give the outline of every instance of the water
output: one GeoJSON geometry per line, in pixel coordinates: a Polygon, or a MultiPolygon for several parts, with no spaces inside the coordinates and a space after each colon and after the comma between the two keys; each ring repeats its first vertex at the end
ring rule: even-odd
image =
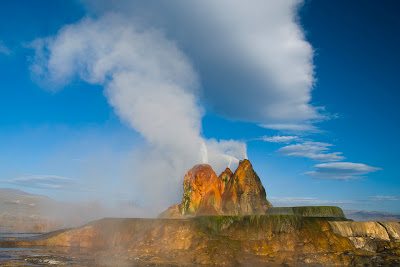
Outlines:
{"type": "MultiPolygon", "coordinates": [[[[65,247],[25,247],[21,248],[4,247],[0,247],[0,266],[7,266],[11,267],[22,266],[70,266],[75,267],[98,266],[149,266],[143,257],[131,259],[125,255],[125,251],[115,251],[111,248],[104,250],[97,250],[93,248],[65,247]]],[[[38,236],[38,234],[18,234],[0,233],[0,241],[6,241],[0,244],[0,245],[4,246],[8,244],[7,241],[18,241],[31,240],[38,236]]],[[[150,266],[168,266],[160,264],[153,265],[150,266]]]]}
{"type": "Polygon", "coordinates": [[[77,265],[82,266],[72,258],[59,255],[51,251],[43,249],[27,248],[0,248],[0,266],[6,265],[7,266],[42,266],[46,265],[61,266],[75,266],[77,265]]]}
{"type": "MultiPolygon", "coordinates": [[[[59,255],[53,251],[43,248],[6,248],[2,247],[0,250],[0,266],[43,266],[47,265],[60,266],[73,266],[78,264],[74,259],[59,255]]],[[[40,234],[22,233],[0,233],[0,241],[19,241],[28,240],[35,237],[40,234]]]]}

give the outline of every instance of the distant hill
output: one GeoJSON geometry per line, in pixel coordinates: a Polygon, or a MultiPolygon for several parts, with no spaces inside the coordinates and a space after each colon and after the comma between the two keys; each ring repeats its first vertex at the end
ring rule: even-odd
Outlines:
{"type": "Polygon", "coordinates": [[[25,192],[19,189],[9,188],[0,188],[0,193],[8,194],[21,195],[32,195],[32,194],[25,192]]]}
{"type": "Polygon", "coordinates": [[[67,203],[59,202],[46,196],[31,194],[18,189],[6,188],[0,188],[0,232],[4,233],[27,232],[46,232],[66,227],[79,226],[92,220],[101,218],[104,213],[101,207],[93,203],[67,203]]]}
{"type": "Polygon", "coordinates": [[[344,210],[344,211],[346,218],[351,219],[355,221],[389,221],[400,222],[400,214],[391,213],[375,211],[370,211],[348,210],[344,210]]]}

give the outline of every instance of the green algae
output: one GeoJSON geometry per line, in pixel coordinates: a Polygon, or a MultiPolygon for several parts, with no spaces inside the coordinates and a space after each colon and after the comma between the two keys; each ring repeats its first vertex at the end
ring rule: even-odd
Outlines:
{"type": "Polygon", "coordinates": [[[345,216],[341,208],[334,206],[303,206],[301,207],[274,207],[267,210],[266,214],[273,215],[297,215],[305,217],[326,217],[341,218],[345,218],[345,216]]]}
{"type": "Polygon", "coordinates": [[[224,173],[221,178],[222,178],[222,180],[225,186],[227,185],[230,179],[230,177],[226,174],[224,173]]]}
{"type": "Polygon", "coordinates": [[[296,229],[301,228],[302,222],[302,217],[297,215],[256,215],[234,216],[200,216],[193,218],[199,225],[205,226],[211,228],[215,233],[219,233],[224,230],[230,227],[237,227],[242,229],[255,230],[259,230],[268,231],[276,233],[285,232],[290,232],[296,229]]]}
{"type": "Polygon", "coordinates": [[[233,222],[242,220],[244,216],[228,216],[218,215],[216,216],[199,216],[194,218],[193,220],[195,220],[198,224],[206,226],[214,230],[214,232],[218,233],[222,230],[228,228],[233,222]]]}

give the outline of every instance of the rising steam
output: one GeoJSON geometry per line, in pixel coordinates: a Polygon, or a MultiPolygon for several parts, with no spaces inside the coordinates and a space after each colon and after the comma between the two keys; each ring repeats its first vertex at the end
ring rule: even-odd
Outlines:
{"type": "Polygon", "coordinates": [[[226,141],[206,140],[201,136],[203,110],[198,102],[199,80],[191,63],[182,51],[159,30],[144,28],[126,20],[112,13],[97,20],[86,18],[75,24],[63,27],[56,36],[35,40],[32,44],[36,52],[31,69],[34,79],[41,85],[55,89],[61,88],[77,78],[92,84],[102,85],[108,101],[120,118],[143,136],[147,142],[146,147],[134,151],[127,169],[135,183],[138,195],[151,205],[165,207],[168,203],[175,202],[184,173],[195,164],[201,162],[209,162],[217,172],[229,165],[237,164],[239,158],[246,158],[246,144],[236,141],[226,141]]]}

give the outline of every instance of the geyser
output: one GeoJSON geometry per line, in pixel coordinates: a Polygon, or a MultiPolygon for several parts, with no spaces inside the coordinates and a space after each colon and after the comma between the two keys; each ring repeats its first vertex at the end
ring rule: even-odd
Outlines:
{"type": "Polygon", "coordinates": [[[35,40],[32,45],[36,51],[35,58],[31,67],[32,74],[38,83],[52,90],[58,90],[78,77],[90,84],[103,86],[105,95],[116,113],[122,120],[145,138],[147,146],[140,150],[134,151],[133,162],[129,164],[134,172],[134,188],[140,188],[140,192],[136,192],[139,198],[151,206],[159,207],[166,202],[172,202],[177,194],[178,187],[174,186],[187,169],[199,162],[212,164],[217,170],[221,170],[228,164],[227,155],[231,158],[244,158],[246,153],[246,144],[238,141],[207,140],[201,136],[204,110],[199,103],[199,83],[197,75],[190,61],[174,42],[168,39],[162,31],[153,28],[149,29],[115,14],[109,14],[97,19],[86,18],[74,24],[64,26],[56,36],[35,40]]]}

